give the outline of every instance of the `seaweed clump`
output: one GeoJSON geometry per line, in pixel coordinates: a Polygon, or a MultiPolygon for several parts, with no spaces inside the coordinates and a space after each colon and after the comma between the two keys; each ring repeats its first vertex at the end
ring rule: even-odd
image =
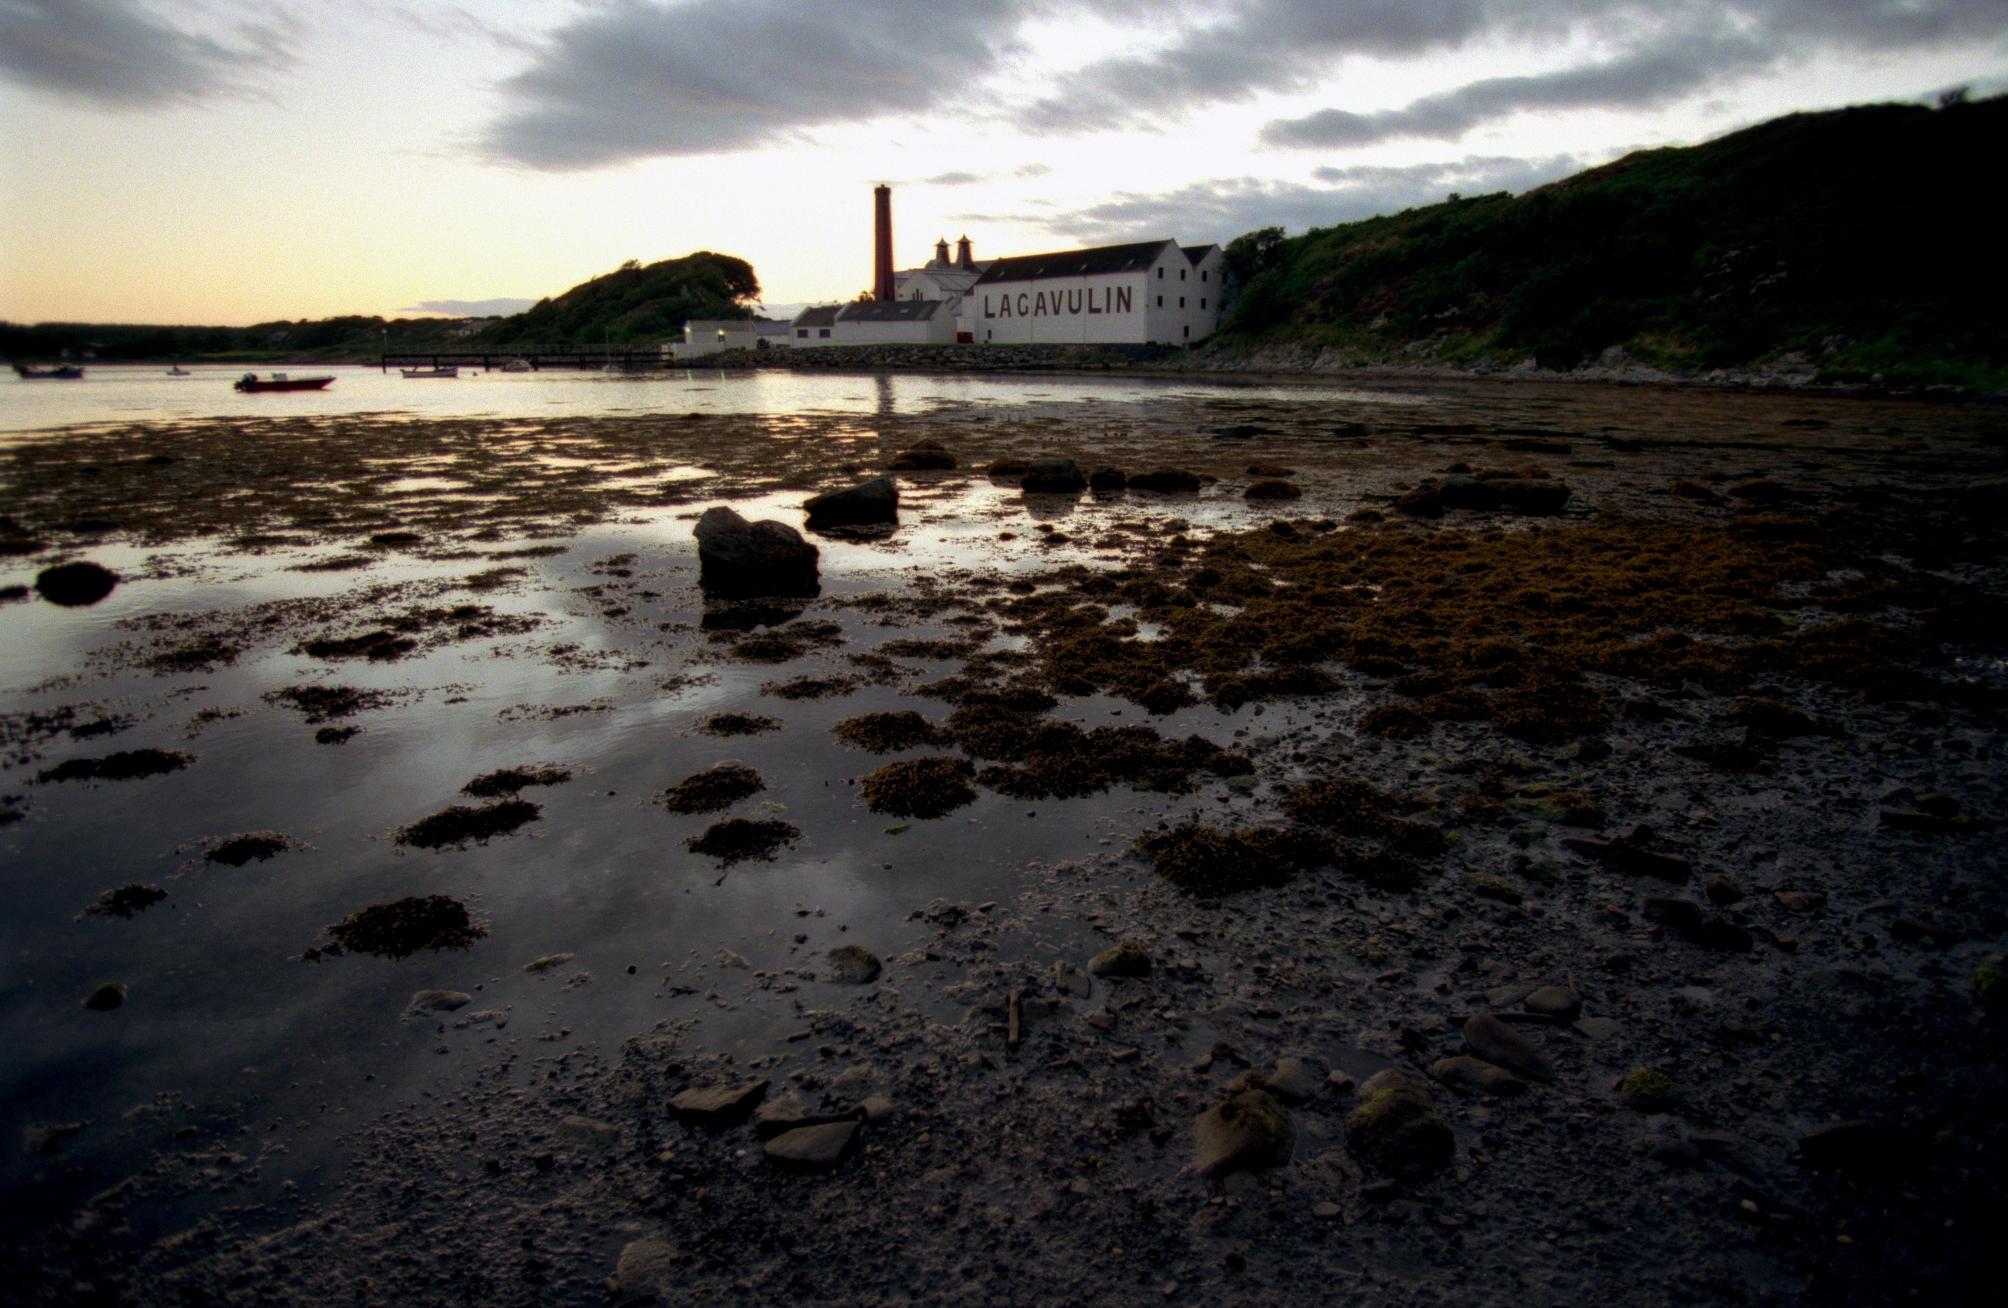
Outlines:
{"type": "Polygon", "coordinates": [[[128,884],[105,892],[83,911],[83,915],[129,918],[167,897],[167,892],[159,887],[136,883],[128,884]]]}
{"type": "Polygon", "coordinates": [[[1081,728],[1070,723],[1049,721],[998,703],[980,701],[963,704],[949,716],[946,734],[971,755],[997,761],[978,775],[979,782],[1008,796],[1025,799],[1079,797],[1122,784],[1169,793],[1182,793],[1192,788],[1194,773],[1237,776],[1253,770],[1248,760],[1196,735],[1170,741],[1144,726],[1081,728]]]}
{"type": "Polygon", "coordinates": [[[1314,833],[1301,828],[1266,827],[1225,830],[1190,822],[1170,830],[1138,838],[1135,848],[1153,864],[1155,871],[1180,889],[1197,896],[1214,897],[1286,884],[1297,872],[1331,862],[1333,855],[1330,845],[1314,833]]]}
{"type": "Polygon", "coordinates": [[[104,757],[72,759],[38,773],[37,780],[44,783],[78,780],[123,780],[138,779],[175,772],[194,762],[193,756],[181,752],[144,748],[137,750],[115,752],[104,757]]]}
{"type": "Polygon", "coordinates": [[[906,710],[869,713],[845,719],[835,724],[831,731],[841,743],[873,753],[891,753],[920,746],[938,744],[942,738],[939,729],[919,712],[906,710]]]}
{"type": "Polygon", "coordinates": [[[672,813],[695,814],[719,811],[764,789],[764,781],[758,771],[742,763],[727,761],[687,777],[666,792],[663,803],[672,813]]]}
{"type": "Polygon", "coordinates": [[[489,799],[515,795],[523,789],[533,786],[547,786],[561,784],[571,779],[571,771],[562,767],[505,768],[486,773],[472,780],[462,788],[462,793],[478,798],[489,799]]]}
{"type": "Polygon", "coordinates": [[[772,717],[734,713],[723,713],[710,716],[699,725],[699,730],[707,734],[722,737],[734,737],[768,733],[779,730],[783,723],[772,717]]]}
{"type": "Polygon", "coordinates": [[[749,858],[771,859],[782,847],[799,839],[802,832],[792,824],[776,819],[755,820],[735,818],[713,824],[700,835],[686,839],[686,846],[694,852],[719,859],[727,865],[749,858]]]}
{"type": "Polygon", "coordinates": [[[220,842],[205,853],[206,860],[234,867],[240,867],[253,860],[265,861],[293,847],[295,843],[288,837],[277,832],[264,831],[234,835],[220,842]]]}
{"type": "Polygon", "coordinates": [[[301,686],[284,687],[267,693],[262,697],[269,703],[284,705],[302,714],[308,724],[312,725],[353,715],[366,709],[374,709],[390,703],[394,697],[387,692],[340,686],[301,686]]]}
{"type": "Polygon", "coordinates": [[[472,920],[463,904],[445,895],[416,896],[371,905],[326,928],[332,943],[305,951],[304,957],[309,960],[355,952],[396,959],[422,950],[466,949],[488,933],[484,926],[472,920]]]}
{"type": "Polygon", "coordinates": [[[436,848],[461,845],[471,841],[484,843],[492,837],[510,832],[540,816],[541,807],[527,801],[512,799],[484,806],[450,806],[400,830],[396,837],[397,844],[423,848],[436,848]]]}
{"type": "Polygon", "coordinates": [[[868,808],[874,813],[922,819],[939,817],[976,800],[976,793],[969,783],[974,774],[974,766],[967,758],[939,755],[889,763],[861,779],[860,788],[868,808]]]}

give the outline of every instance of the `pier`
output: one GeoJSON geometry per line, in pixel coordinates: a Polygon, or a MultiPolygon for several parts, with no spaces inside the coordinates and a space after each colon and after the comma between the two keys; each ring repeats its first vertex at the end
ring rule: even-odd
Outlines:
{"type": "Polygon", "coordinates": [[[391,368],[434,368],[452,366],[498,370],[505,364],[519,359],[527,362],[534,371],[549,368],[576,369],[602,369],[610,364],[625,370],[660,370],[670,365],[666,347],[660,344],[493,347],[386,352],[380,355],[380,368],[386,372],[391,368]]]}

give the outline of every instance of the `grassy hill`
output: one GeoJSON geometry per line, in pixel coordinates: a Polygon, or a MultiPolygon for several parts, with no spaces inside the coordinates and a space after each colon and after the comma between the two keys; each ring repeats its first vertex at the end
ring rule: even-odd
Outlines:
{"type": "Polygon", "coordinates": [[[1423,360],[1505,366],[1526,358],[1562,370],[1593,361],[1614,345],[1641,362],[1681,370],[1757,367],[1797,351],[1827,382],[1883,379],[1894,386],[1945,383],[2008,391],[2008,348],[1999,299],[2005,272],[1998,207],[1983,198],[1981,180],[2008,134],[2008,97],[1941,107],[1879,105],[1784,117],[1695,147],[1648,150],[1524,194],[1464,198],[1282,239],[1276,231],[1246,235],[1229,246],[1230,264],[1245,282],[1221,349],[1280,341],[1335,347],[1364,363],[1423,360]]]}
{"type": "Polygon", "coordinates": [[[689,255],[643,266],[633,261],[490,326],[477,339],[483,343],[597,343],[609,337],[616,343],[678,340],[687,319],[748,318],[761,290],[751,266],[742,259],[702,250],[689,255]]]}

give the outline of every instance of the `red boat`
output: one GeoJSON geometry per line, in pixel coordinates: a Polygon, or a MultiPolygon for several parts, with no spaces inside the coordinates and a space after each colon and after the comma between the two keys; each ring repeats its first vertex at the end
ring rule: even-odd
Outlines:
{"type": "Polygon", "coordinates": [[[332,375],[293,378],[284,373],[274,373],[266,378],[260,378],[254,373],[247,373],[234,384],[234,389],[245,393],[320,390],[324,388],[334,380],[332,375]]]}

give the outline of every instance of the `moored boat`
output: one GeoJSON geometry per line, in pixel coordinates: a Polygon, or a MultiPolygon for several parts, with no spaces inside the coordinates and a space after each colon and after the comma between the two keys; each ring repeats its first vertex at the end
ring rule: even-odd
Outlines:
{"type": "Polygon", "coordinates": [[[167,375],[177,377],[185,377],[193,375],[191,371],[180,367],[179,365],[173,365],[167,371],[167,375]]]}
{"type": "Polygon", "coordinates": [[[449,379],[458,377],[458,365],[440,365],[428,369],[414,368],[405,368],[400,370],[403,377],[407,379],[449,379]]]}
{"type": "Polygon", "coordinates": [[[520,373],[533,371],[533,365],[526,359],[517,358],[506,361],[501,366],[499,370],[506,373],[520,373]]]}
{"type": "Polygon", "coordinates": [[[84,378],[84,369],[79,365],[63,365],[46,368],[36,368],[16,362],[13,366],[18,375],[25,380],[75,380],[84,378]]]}
{"type": "Polygon", "coordinates": [[[274,373],[263,379],[254,373],[247,373],[234,384],[234,389],[245,393],[320,390],[324,388],[334,380],[333,375],[325,375],[294,378],[285,373],[274,373]]]}

